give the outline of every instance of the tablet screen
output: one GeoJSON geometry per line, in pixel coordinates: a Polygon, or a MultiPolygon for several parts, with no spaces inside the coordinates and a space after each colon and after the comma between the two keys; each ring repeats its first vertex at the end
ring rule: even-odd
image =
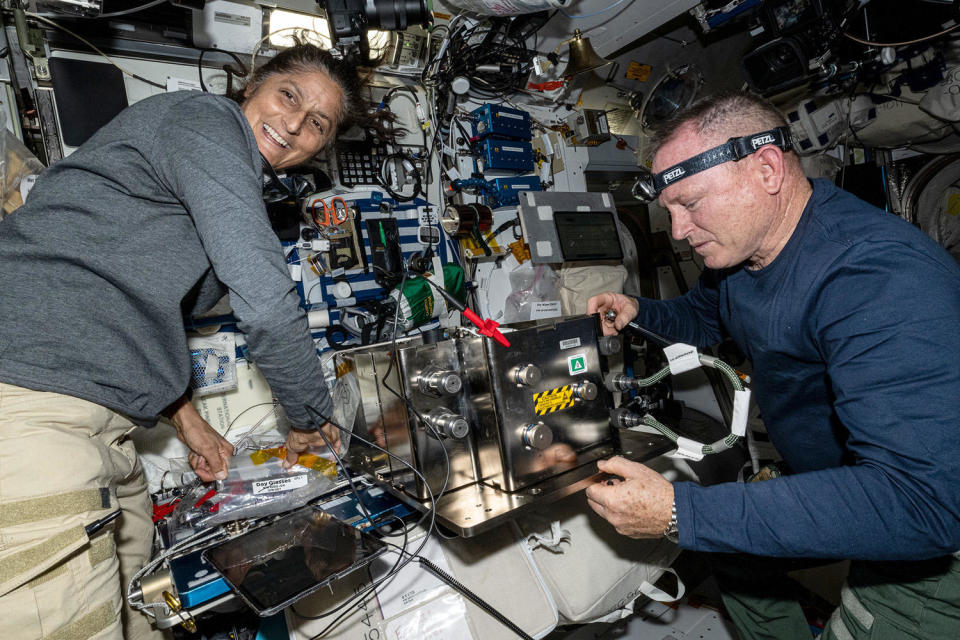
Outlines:
{"type": "Polygon", "coordinates": [[[262,616],[272,615],[333,580],[367,564],[385,549],[384,542],[312,507],[305,507],[256,529],[205,550],[202,557],[219,572],[234,591],[243,598],[252,609],[262,616]]]}
{"type": "Polygon", "coordinates": [[[583,212],[577,211],[554,211],[554,218],[562,256],[565,261],[596,260],[619,260],[623,257],[613,213],[606,211],[583,212]]]}

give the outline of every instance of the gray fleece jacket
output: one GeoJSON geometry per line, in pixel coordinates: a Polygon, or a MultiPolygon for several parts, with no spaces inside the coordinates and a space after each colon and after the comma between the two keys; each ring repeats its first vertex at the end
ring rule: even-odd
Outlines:
{"type": "Polygon", "coordinates": [[[238,106],[226,98],[198,92],[179,92],[150,97],[126,109],[71,155],[42,173],[25,205],[0,223],[0,381],[37,390],[57,392],[89,400],[123,413],[144,427],[155,424],[158,414],[187,389],[190,371],[183,316],[209,309],[228,289],[239,329],[245,333],[251,353],[295,427],[313,428],[305,404],[328,416],[332,406],[295,288],[261,199],[261,161],[251,128],[238,106]]]}

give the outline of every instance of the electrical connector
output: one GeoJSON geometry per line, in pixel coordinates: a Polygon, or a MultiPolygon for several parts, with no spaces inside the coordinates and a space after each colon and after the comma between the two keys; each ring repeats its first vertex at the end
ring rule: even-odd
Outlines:
{"type": "Polygon", "coordinates": [[[318,252],[325,252],[330,250],[330,244],[329,240],[323,239],[316,239],[312,240],[299,240],[296,245],[297,249],[318,252]]]}

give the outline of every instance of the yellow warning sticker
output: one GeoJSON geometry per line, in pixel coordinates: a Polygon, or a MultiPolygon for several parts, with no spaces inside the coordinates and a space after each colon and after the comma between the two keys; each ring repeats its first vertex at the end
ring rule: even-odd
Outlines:
{"type": "Polygon", "coordinates": [[[574,405],[573,388],[570,384],[561,387],[552,389],[544,392],[534,394],[533,397],[535,405],[535,414],[541,416],[569,408],[574,405]]]}
{"type": "Polygon", "coordinates": [[[946,214],[952,216],[956,216],[960,215],[960,193],[953,192],[949,194],[947,201],[946,214]]]}
{"type": "Polygon", "coordinates": [[[652,68],[650,65],[640,63],[632,60],[629,64],[625,73],[625,77],[629,79],[637,80],[642,82],[646,82],[651,74],[652,68]]]}

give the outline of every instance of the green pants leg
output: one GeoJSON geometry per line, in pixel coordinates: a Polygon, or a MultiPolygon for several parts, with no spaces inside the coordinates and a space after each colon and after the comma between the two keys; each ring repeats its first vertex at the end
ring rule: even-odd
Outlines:
{"type": "Polygon", "coordinates": [[[824,560],[796,560],[769,558],[740,554],[709,554],[709,562],[720,589],[725,607],[736,627],[741,640],[811,640],[813,635],[798,602],[798,584],[786,575],[789,571],[825,564],[824,560]]]}
{"type": "Polygon", "coordinates": [[[848,579],[841,593],[841,604],[832,615],[823,635],[823,640],[944,640],[960,638],[960,557],[946,557],[914,562],[852,562],[848,579]]]}

